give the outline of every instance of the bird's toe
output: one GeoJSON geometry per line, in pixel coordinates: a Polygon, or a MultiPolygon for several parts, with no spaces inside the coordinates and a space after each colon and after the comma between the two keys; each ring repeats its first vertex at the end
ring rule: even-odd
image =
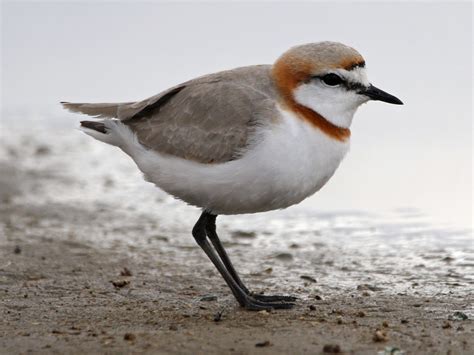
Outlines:
{"type": "Polygon", "coordinates": [[[259,301],[268,302],[294,302],[298,300],[298,298],[294,296],[282,295],[269,295],[255,294],[251,294],[252,297],[259,301]]]}

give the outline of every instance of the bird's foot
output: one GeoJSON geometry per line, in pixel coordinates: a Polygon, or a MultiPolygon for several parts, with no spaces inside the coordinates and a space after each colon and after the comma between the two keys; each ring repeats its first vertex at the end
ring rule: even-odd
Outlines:
{"type": "MultiPolygon", "coordinates": [[[[273,299],[267,297],[266,299],[257,298],[253,295],[247,295],[241,304],[245,309],[255,311],[265,310],[282,309],[290,309],[296,304],[292,302],[286,302],[291,300],[287,298],[283,300],[281,297],[288,297],[290,296],[282,296],[278,299],[273,298],[273,299]]],[[[258,296],[264,296],[262,295],[255,295],[258,296]]],[[[278,297],[277,295],[273,297],[278,297]]]]}
{"type": "Polygon", "coordinates": [[[294,296],[280,295],[269,295],[257,294],[251,293],[250,295],[254,298],[259,301],[268,302],[295,302],[298,298],[294,296]]]}

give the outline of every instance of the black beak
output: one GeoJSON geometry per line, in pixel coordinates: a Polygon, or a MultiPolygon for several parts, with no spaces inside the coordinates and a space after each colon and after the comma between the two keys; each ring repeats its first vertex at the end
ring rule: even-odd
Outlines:
{"type": "Polygon", "coordinates": [[[359,94],[364,95],[368,97],[372,100],[381,101],[393,104],[399,105],[403,105],[402,101],[396,97],[372,85],[368,87],[363,89],[358,92],[359,94]]]}

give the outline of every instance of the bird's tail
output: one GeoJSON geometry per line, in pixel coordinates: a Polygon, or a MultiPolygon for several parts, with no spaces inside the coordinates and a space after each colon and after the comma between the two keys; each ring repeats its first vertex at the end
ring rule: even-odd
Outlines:
{"type": "Polygon", "coordinates": [[[99,118],[119,118],[119,108],[132,104],[128,102],[122,103],[79,103],[61,102],[63,107],[71,112],[81,113],[99,118]]]}
{"type": "Polygon", "coordinates": [[[124,124],[118,120],[101,120],[99,121],[81,121],[81,125],[79,129],[88,135],[102,142],[119,147],[127,153],[129,152],[130,148],[138,146],[137,139],[130,129],[124,124]]]}

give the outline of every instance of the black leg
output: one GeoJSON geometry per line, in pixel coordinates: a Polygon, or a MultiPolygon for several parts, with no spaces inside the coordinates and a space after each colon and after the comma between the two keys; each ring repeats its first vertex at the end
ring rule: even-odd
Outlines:
{"type": "Polygon", "coordinates": [[[207,239],[206,227],[210,214],[204,211],[203,213],[195,225],[193,229],[192,233],[196,241],[206,254],[218,270],[231,290],[240,305],[250,310],[262,310],[276,308],[274,309],[283,308],[291,308],[294,303],[263,302],[256,299],[243,290],[234,279],[214,251],[209,243],[207,239]]]}
{"type": "Polygon", "coordinates": [[[247,294],[260,301],[267,302],[291,302],[296,300],[298,298],[291,296],[269,295],[262,295],[251,293],[241,280],[233,265],[218,236],[216,230],[216,220],[217,216],[206,212],[207,216],[205,227],[206,227],[206,233],[209,239],[212,243],[226,269],[231,276],[239,287],[247,294]]]}
{"type": "Polygon", "coordinates": [[[209,217],[207,221],[206,227],[206,231],[207,235],[228,271],[236,282],[245,293],[250,294],[249,290],[245,287],[228,256],[226,251],[221,243],[216,231],[216,224],[215,224],[217,216],[215,215],[209,214],[209,217]]]}

